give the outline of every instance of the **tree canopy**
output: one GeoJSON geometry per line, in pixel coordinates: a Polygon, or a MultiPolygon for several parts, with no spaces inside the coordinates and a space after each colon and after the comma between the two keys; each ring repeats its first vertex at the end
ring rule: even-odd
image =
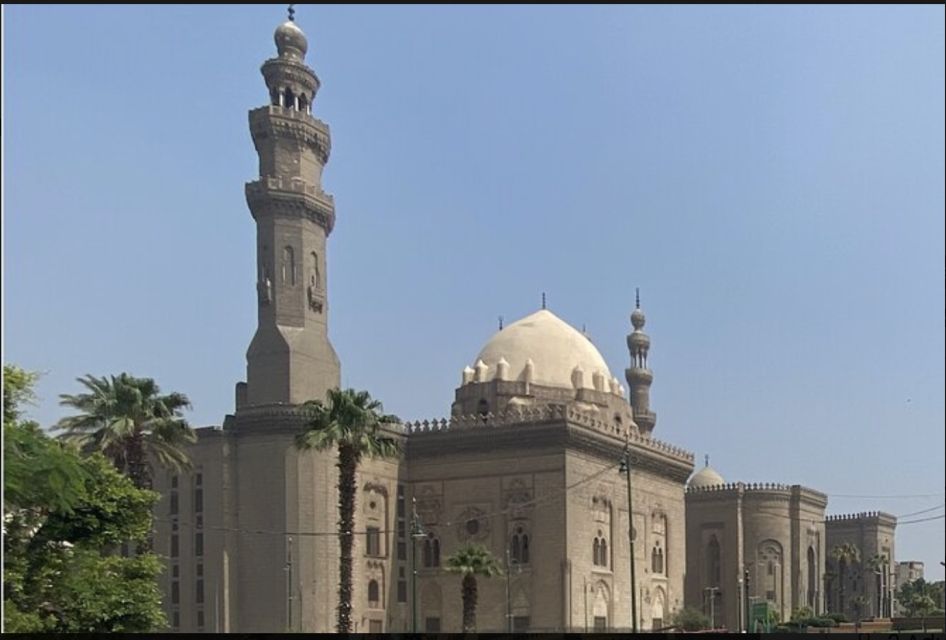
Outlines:
{"type": "Polygon", "coordinates": [[[115,632],[154,631],[166,626],[156,579],[161,569],[158,559],[150,553],[129,559],[112,553],[120,543],[148,538],[151,530],[151,510],[158,494],[137,488],[100,454],[84,457],[73,446],[47,437],[35,422],[21,420],[22,404],[30,398],[35,376],[15,367],[4,365],[4,617],[6,632],[115,632]]]}

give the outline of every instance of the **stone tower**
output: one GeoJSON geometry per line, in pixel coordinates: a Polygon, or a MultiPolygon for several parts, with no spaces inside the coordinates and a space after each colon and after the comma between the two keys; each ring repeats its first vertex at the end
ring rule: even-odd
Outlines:
{"type": "Polygon", "coordinates": [[[259,158],[259,179],[245,185],[247,203],[257,225],[257,269],[258,327],[247,352],[247,387],[238,389],[238,405],[298,404],[311,399],[323,399],[327,390],[339,385],[339,361],[327,335],[328,300],[327,295],[326,242],[334,224],[334,199],[321,189],[321,175],[330,153],[329,127],[311,115],[311,107],[321,82],[304,61],[308,40],[291,17],[274,32],[278,56],[266,61],[261,69],[270,97],[270,105],[249,111],[250,132],[259,158]]]}
{"type": "Polygon", "coordinates": [[[650,337],[642,331],[646,320],[643,312],[640,307],[639,290],[636,291],[636,307],[631,316],[631,321],[634,328],[633,332],[626,337],[632,365],[624,371],[629,386],[630,398],[630,403],[633,409],[633,417],[642,434],[649,435],[652,431],[656,422],[656,414],[649,409],[649,392],[653,379],[653,373],[648,367],[647,360],[650,343],[650,337]]]}

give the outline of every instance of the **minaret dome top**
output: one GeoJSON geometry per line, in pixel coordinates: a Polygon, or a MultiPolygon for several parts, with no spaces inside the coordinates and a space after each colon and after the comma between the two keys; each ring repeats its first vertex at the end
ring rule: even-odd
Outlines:
{"type": "Polygon", "coordinates": [[[298,59],[300,60],[304,59],[308,46],[307,39],[303,31],[297,26],[293,20],[288,20],[278,26],[275,32],[274,37],[275,42],[279,56],[298,59]]]}

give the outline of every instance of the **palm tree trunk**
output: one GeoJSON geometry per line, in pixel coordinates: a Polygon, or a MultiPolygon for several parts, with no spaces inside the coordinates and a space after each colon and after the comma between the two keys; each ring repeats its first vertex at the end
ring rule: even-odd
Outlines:
{"type": "MultiPolygon", "coordinates": [[[[144,444],[144,435],[138,431],[127,441],[125,456],[129,476],[136,488],[150,490],[152,485],[144,444]]],[[[152,552],[152,536],[149,535],[135,545],[136,555],[143,555],[152,552]]]]}
{"type": "Polygon", "coordinates": [[[468,574],[463,577],[462,584],[463,616],[463,631],[467,633],[475,633],[476,629],[477,584],[475,578],[472,574],[468,574]]]}
{"type": "Polygon", "coordinates": [[[340,446],[338,466],[339,470],[339,531],[340,553],[337,628],[337,633],[351,633],[352,593],[352,558],[355,502],[356,492],[356,473],[358,462],[358,455],[351,446],[340,446]]]}

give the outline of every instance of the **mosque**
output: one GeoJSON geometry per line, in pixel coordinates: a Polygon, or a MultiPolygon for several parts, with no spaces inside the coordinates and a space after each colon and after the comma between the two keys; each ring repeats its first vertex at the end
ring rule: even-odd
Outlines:
{"type": "MultiPolygon", "coordinates": [[[[709,612],[718,628],[742,629],[750,604],[765,602],[785,620],[800,605],[823,611],[832,584],[825,580],[832,524],[825,519],[826,495],[798,485],[728,483],[707,464],[694,475],[694,454],[655,438],[656,415],[650,406],[649,338],[638,299],[627,338],[628,362],[622,383],[587,337],[544,307],[496,332],[462,369],[448,418],[397,425],[390,433],[402,442],[401,458],[363,461],[359,469],[354,552],[354,628],[355,632],[461,631],[460,578],[443,570],[446,558],[467,541],[485,544],[507,568],[505,577],[479,581],[478,631],[596,631],[664,629],[684,605],[709,612]]],[[[155,551],[168,560],[162,587],[173,632],[333,632],[338,583],[337,474],[334,452],[298,452],[293,440],[308,418],[301,405],[340,385],[340,362],[329,340],[327,241],[336,221],[334,199],[322,189],[321,176],[331,150],[329,127],[311,114],[321,81],[305,63],[307,38],[291,17],[275,31],[277,55],[261,65],[269,102],[249,112],[249,127],[259,160],[259,177],[245,186],[246,201],[256,225],[258,326],[248,348],[246,381],[236,384],[234,412],[218,427],[199,428],[189,473],[157,475],[155,551]]],[[[893,560],[893,525],[886,513],[843,518],[836,539],[855,539],[893,560]]]]}

